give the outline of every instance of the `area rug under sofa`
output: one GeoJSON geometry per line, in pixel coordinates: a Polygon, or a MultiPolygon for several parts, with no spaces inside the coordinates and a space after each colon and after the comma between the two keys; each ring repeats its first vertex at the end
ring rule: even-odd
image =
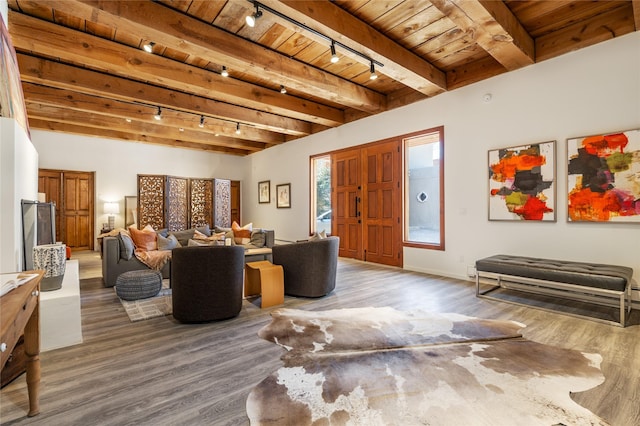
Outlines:
{"type": "Polygon", "coordinates": [[[518,331],[525,326],[516,322],[478,319],[455,314],[434,314],[422,311],[402,312],[389,308],[360,308],[314,312],[280,308],[272,313],[272,322],[259,331],[259,336],[280,346],[286,351],[281,358],[284,365],[252,389],[246,403],[247,414],[252,425],[296,424],[369,425],[557,425],[606,425],[605,421],[572,400],[569,393],[588,390],[605,381],[600,368],[601,356],[542,344],[524,339],[518,331]]]}

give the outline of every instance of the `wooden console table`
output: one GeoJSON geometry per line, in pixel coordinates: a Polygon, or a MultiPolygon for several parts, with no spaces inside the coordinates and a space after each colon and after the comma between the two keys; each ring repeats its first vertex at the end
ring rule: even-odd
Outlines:
{"type": "Polygon", "coordinates": [[[26,377],[29,399],[29,417],[39,414],[40,354],[39,308],[40,283],[45,271],[28,271],[39,274],[17,288],[0,297],[0,322],[1,330],[0,351],[1,367],[3,368],[20,337],[24,332],[24,346],[27,359],[26,368],[26,377]]]}

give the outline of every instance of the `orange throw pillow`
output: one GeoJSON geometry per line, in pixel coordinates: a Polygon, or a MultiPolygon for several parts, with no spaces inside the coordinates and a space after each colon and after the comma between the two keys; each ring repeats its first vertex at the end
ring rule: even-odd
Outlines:
{"type": "Polygon", "coordinates": [[[232,230],[234,235],[234,239],[236,244],[248,244],[250,241],[252,230],[252,222],[242,227],[238,223],[234,221],[232,224],[232,230]]]}
{"type": "Polygon", "coordinates": [[[132,239],[137,249],[146,251],[150,251],[157,250],[157,235],[155,231],[150,227],[146,227],[142,230],[137,229],[133,227],[129,227],[129,231],[132,239]]]}

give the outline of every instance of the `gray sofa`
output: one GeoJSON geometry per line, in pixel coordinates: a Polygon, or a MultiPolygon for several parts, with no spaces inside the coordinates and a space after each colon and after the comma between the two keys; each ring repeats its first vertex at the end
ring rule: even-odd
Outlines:
{"type": "Polygon", "coordinates": [[[319,297],[324,296],[334,290],[336,284],[337,262],[338,258],[339,238],[335,236],[312,241],[303,241],[290,244],[276,245],[272,248],[273,263],[284,267],[284,291],[286,295],[308,297],[319,297]]]}
{"type": "MultiPolygon", "coordinates": [[[[123,256],[122,244],[119,237],[115,236],[107,236],[103,238],[102,247],[102,270],[103,282],[105,287],[114,287],[117,277],[121,274],[128,271],[148,269],[148,266],[138,260],[135,256],[131,256],[128,260],[123,256]]],[[[267,230],[262,229],[253,231],[251,243],[241,246],[246,249],[265,247],[269,248],[273,247],[275,243],[275,236],[273,230],[267,230]],[[264,245],[257,246],[263,242],[264,240],[264,245]]],[[[182,246],[188,246],[188,240],[192,238],[194,234],[194,229],[174,233],[182,246]]],[[[160,269],[164,280],[170,278],[171,266],[170,262],[160,269]]],[[[253,255],[245,257],[245,261],[261,260],[264,258],[271,259],[270,255],[253,255]]]]}

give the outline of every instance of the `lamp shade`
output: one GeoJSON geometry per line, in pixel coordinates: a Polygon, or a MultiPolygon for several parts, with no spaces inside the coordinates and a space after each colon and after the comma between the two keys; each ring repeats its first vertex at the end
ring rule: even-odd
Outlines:
{"type": "Polygon", "coordinates": [[[105,202],[104,205],[104,213],[107,214],[119,214],[119,203],[115,202],[105,202]]]}

